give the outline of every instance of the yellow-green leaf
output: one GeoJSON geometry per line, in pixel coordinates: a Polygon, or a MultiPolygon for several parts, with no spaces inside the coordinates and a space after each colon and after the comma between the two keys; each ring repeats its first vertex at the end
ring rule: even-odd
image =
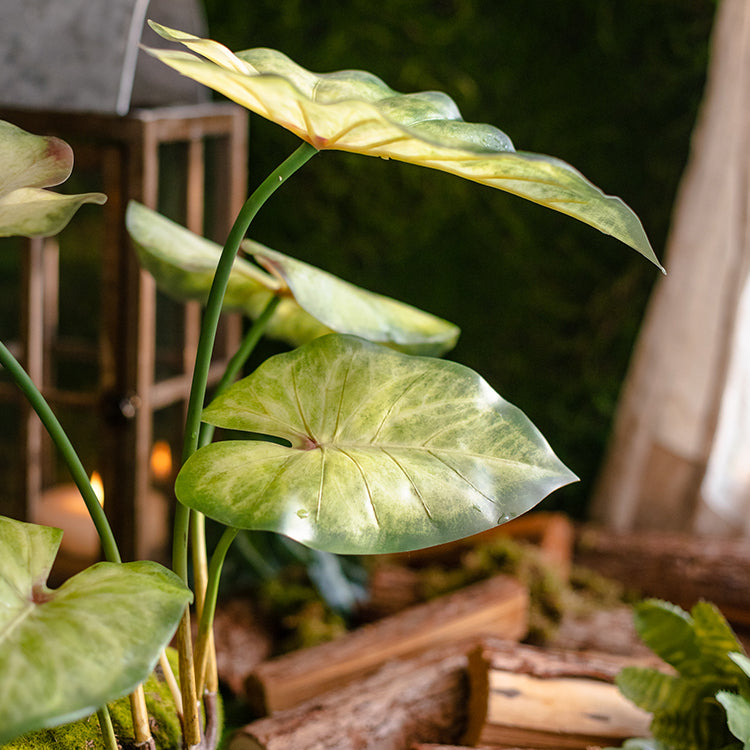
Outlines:
{"type": "Polygon", "coordinates": [[[373,74],[361,71],[341,71],[320,75],[307,70],[276,50],[257,48],[234,54],[219,43],[152,23],[152,27],[167,40],[181,43],[197,55],[177,50],[148,50],[177,71],[212,88],[245,107],[291,131],[318,149],[334,149],[403,161],[440,170],[518,195],[578,219],[628,244],[661,268],[638,218],[621,199],[605,194],[564,161],[543,155],[516,151],[509,137],[495,126],[464,122],[455,101],[442,92],[397,93],[373,74]]]}
{"type": "Polygon", "coordinates": [[[175,574],[153,561],[119,564],[104,562],[88,568],[53,590],[45,585],[63,533],[59,530],[0,517],[0,705],[0,745],[27,731],[62,724],[91,714],[106,703],[129,693],[151,673],[162,650],[169,642],[193,594],[175,574]]]}
{"type": "MultiPolygon", "coordinates": [[[[443,354],[455,345],[460,331],[455,325],[411,306],[360,288],[321,270],[252,241],[245,241],[242,247],[268,269],[269,273],[241,258],[235,259],[224,299],[224,308],[242,311],[253,319],[257,318],[273,295],[278,294],[282,299],[266,329],[266,335],[296,346],[331,332],[348,333],[407,352],[436,356],[443,354]]],[[[131,202],[126,213],[126,224],[141,263],[155,278],[160,289],[176,299],[206,301],[221,252],[220,246],[193,233],[141,204],[131,202]]]]}
{"type": "Polygon", "coordinates": [[[81,205],[88,203],[103,204],[107,197],[99,193],[88,193],[73,195],[59,194],[43,189],[64,182],[70,175],[73,163],[73,154],[70,146],[58,138],[33,135],[5,121],[0,121],[0,236],[51,236],[63,229],[81,205]]]}
{"type": "Polygon", "coordinates": [[[575,480],[526,416],[498,395],[479,375],[463,365],[440,359],[403,354],[351,336],[330,335],[265,361],[254,373],[223,392],[204,412],[204,420],[216,426],[275,436],[289,445],[251,440],[230,440],[208,445],[189,458],[177,477],[176,492],[181,502],[225,524],[241,528],[276,531],[316,549],[353,554],[384,553],[425,547],[467,536],[502,523],[525,512],[552,491],[575,480]]]}

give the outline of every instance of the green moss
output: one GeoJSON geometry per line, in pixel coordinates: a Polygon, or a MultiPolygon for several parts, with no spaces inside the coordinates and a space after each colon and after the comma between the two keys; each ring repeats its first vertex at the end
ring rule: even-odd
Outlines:
{"type": "Polygon", "coordinates": [[[260,588],[259,599],[265,617],[276,625],[277,651],[282,653],[315,645],[332,640],[346,632],[347,628],[346,620],[327,605],[310,581],[303,565],[290,565],[281,571],[276,578],[266,581],[260,588]]]}
{"type": "MultiPolygon", "coordinates": [[[[93,715],[85,719],[57,727],[29,733],[4,746],[4,750],[43,750],[52,746],[74,750],[105,750],[97,717],[93,715]]],[[[158,750],[168,750],[181,747],[181,727],[168,686],[158,671],[147,680],[144,687],[151,728],[158,750]]],[[[122,750],[135,750],[134,734],[129,699],[125,697],[108,705],[114,729],[122,750]]],[[[176,668],[176,654],[169,652],[170,661],[176,668]]]]}

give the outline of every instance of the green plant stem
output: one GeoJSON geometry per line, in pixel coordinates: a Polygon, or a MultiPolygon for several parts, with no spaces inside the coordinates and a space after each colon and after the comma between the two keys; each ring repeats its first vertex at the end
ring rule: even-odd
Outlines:
{"type": "MultiPolygon", "coordinates": [[[[240,372],[264,333],[267,325],[281,301],[281,296],[274,295],[269,301],[261,314],[254,322],[252,326],[245,335],[238,349],[230,360],[225,371],[215,389],[214,398],[226,390],[240,372]]],[[[215,429],[213,425],[202,423],[200,429],[200,433],[198,445],[202,447],[210,443],[215,429]]]]}
{"type": "MultiPolygon", "coordinates": [[[[237,351],[231,359],[214,392],[214,397],[226,390],[240,372],[266,329],[268,323],[282,298],[274,295],[246,334],[237,351]]],[[[196,599],[196,615],[200,621],[202,613],[204,596],[207,585],[208,571],[205,530],[205,516],[194,509],[191,513],[190,528],[194,583],[196,599]]],[[[210,691],[218,690],[218,678],[216,672],[216,661],[213,640],[209,635],[206,689],[210,691]]],[[[202,423],[200,429],[199,448],[211,442],[215,429],[213,425],[202,423]]]]}
{"type": "Polygon", "coordinates": [[[221,571],[228,550],[240,529],[228,527],[224,531],[211,558],[208,574],[208,581],[197,636],[195,665],[197,677],[198,693],[202,693],[205,682],[205,676],[209,650],[210,637],[216,605],[221,571]]]}
{"type": "MultiPolygon", "coordinates": [[[[214,395],[219,395],[231,384],[239,373],[263,334],[268,323],[280,301],[280,297],[273,296],[262,313],[256,320],[245,336],[238,350],[230,360],[224,373],[216,387],[214,395]]],[[[206,585],[207,565],[207,557],[205,539],[205,521],[203,514],[192,510],[190,530],[193,554],[193,564],[195,581],[196,597],[200,606],[202,601],[201,597],[206,585]]],[[[211,442],[215,429],[213,425],[202,423],[200,428],[199,447],[203,447],[211,442]]]]}
{"type": "MultiPolygon", "coordinates": [[[[218,263],[204,313],[188,405],[182,459],[183,464],[198,448],[201,418],[213,348],[224,296],[233,264],[241,243],[254,217],[265,202],[285,180],[317,153],[316,149],[308,143],[304,143],[267,177],[248,199],[241,210],[230,232],[218,263]]],[[[187,582],[187,555],[189,512],[178,501],[175,516],[174,527],[173,570],[187,582]]]]}
{"type": "Polygon", "coordinates": [[[100,538],[103,553],[106,560],[117,563],[121,562],[121,557],[111,528],[101,505],[92,487],[88,476],[80,460],[67,435],[46,401],[27,373],[4,344],[0,341],[0,363],[9,373],[16,384],[24,394],[39,417],[66,464],[76,485],[80,492],[100,538]]]}
{"type": "Polygon", "coordinates": [[[118,750],[118,746],[112,723],[110,714],[108,708],[105,706],[97,711],[97,715],[101,730],[104,743],[106,750],[118,750]]]}
{"type": "MultiPolygon", "coordinates": [[[[222,304],[232,267],[241,242],[258,210],[285,180],[318,152],[311,144],[304,143],[268,176],[246,201],[235,221],[223,249],[216,270],[203,317],[188,405],[182,459],[183,464],[197,449],[200,436],[201,415],[205,398],[208,376],[222,304]]],[[[195,743],[193,738],[200,735],[199,721],[195,712],[190,709],[197,704],[197,697],[188,610],[178,631],[180,672],[185,718],[185,732],[188,745],[195,743]]],[[[188,551],[190,520],[190,510],[178,501],[175,508],[173,534],[172,568],[188,584],[188,551]]]]}

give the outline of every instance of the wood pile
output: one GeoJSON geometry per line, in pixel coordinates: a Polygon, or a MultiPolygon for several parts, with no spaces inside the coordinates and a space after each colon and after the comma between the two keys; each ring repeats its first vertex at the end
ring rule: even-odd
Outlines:
{"type": "MultiPolygon", "coordinates": [[[[613,747],[629,736],[648,736],[649,717],[622,698],[612,681],[624,664],[649,664],[664,667],[636,638],[629,606],[574,613],[563,620],[553,641],[541,648],[524,644],[530,600],[526,586],[501,574],[425,603],[414,604],[421,596],[409,567],[418,566],[422,552],[407,556],[387,556],[373,580],[380,581],[380,618],[332,642],[256,663],[242,682],[243,695],[260,717],[236,732],[228,750],[459,750],[470,747],[491,750],[613,747]]],[[[660,547],[627,542],[587,527],[574,534],[572,525],[559,514],[537,514],[519,524],[520,535],[538,545],[557,567],[567,572],[573,560],[575,536],[577,553],[591,567],[632,584],[647,570],[662,569],[662,580],[678,574],[659,553],[660,547]]],[[[663,547],[671,561],[694,554],[692,565],[683,564],[671,590],[646,591],[690,606],[693,602],[674,596],[677,588],[697,597],[703,577],[698,546],[663,547]]],[[[726,601],[740,603],[732,583],[750,561],[747,548],[731,550],[718,578],[727,581],[726,601]]],[[[465,542],[431,550],[433,559],[453,560],[465,542]]],[[[715,601],[725,589],[715,585],[709,594],[715,601]]]]}

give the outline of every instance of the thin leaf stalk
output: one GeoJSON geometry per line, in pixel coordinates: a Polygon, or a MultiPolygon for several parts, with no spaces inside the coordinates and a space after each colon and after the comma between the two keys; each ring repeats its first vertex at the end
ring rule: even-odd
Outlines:
{"type": "MultiPolygon", "coordinates": [[[[203,317],[188,405],[182,459],[183,464],[198,448],[202,410],[204,402],[211,359],[224,296],[233,264],[241,243],[254,217],[265,202],[283,182],[318,152],[310,144],[304,143],[266,178],[247,200],[235,221],[219,259],[203,317]]],[[[173,561],[173,570],[187,582],[187,547],[189,520],[189,512],[177,512],[175,518],[173,561]]]]}
{"type": "Polygon", "coordinates": [[[39,417],[67,466],[72,478],[81,494],[99,536],[104,556],[107,561],[119,563],[121,558],[114,536],[106,516],[79,457],[62,426],[39,390],[24,369],[4,344],[0,341],[0,362],[26,397],[29,403],[39,417]]]}
{"type": "MultiPolygon", "coordinates": [[[[193,573],[196,603],[196,616],[199,622],[203,612],[208,576],[208,568],[205,529],[205,515],[192,509],[191,514],[191,546],[193,562],[193,573]]],[[[212,631],[209,635],[206,687],[208,691],[218,690],[218,677],[214,639],[212,631]]],[[[196,674],[197,683],[201,682],[196,674]]]]}
{"type": "Polygon", "coordinates": [[[203,688],[206,683],[206,669],[208,661],[209,646],[211,639],[212,627],[218,594],[219,582],[224,561],[229,548],[240,530],[229,526],[224,531],[211,558],[208,574],[208,580],[203,609],[199,624],[196,645],[196,670],[199,694],[202,694],[203,688]]]}
{"type": "MultiPolygon", "coordinates": [[[[281,300],[279,296],[274,295],[245,335],[238,349],[230,360],[214,392],[214,397],[226,390],[239,374],[258,343],[281,300]]],[[[199,621],[202,614],[208,575],[208,568],[205,529],[205,516],[197,511],[191,511],[191,524],[190,528],[194,583],[196,599],[196,615],[199,621]]],[[[206,690],[213,692],[218,691],[218,678],[213,633],[210,633],[206,679],[206,690]]],[[[214,433],[214,426],[202,422],[200,430],[199,448],[210,443],[214,433]]]]}
{"type": "Polygon", "coordinates": [[[104,743],[106,750],[119,750],[110,714],[106,705],[97,711],[97,716],[100,726],[104,743]]]}
{"type": "Polygon", "coordinates": [[[159,658],[159,663],[169,690],[175,705],[177,715],[181,723],[184,721],[184,716],[182,704],[182,697],[179,685],[173,671],[167,655],[166,651],[162,651],[159,658]]]}
{"type": "Polygon", "coordinates": [[[192,649],[190,611],[187,607],[177,629],[177,645],[179,656],[179,676],[182,696],[183,722],[183,746],[187,748],[198,747],[201,741],[200,713],[197,695],[195,673],[192,649]]]}
{"type": "MultiPolygon", "coordinates": [[[[229,234],[218,263],[203,316],[188,404],[182,458],[183,464],[197,449],[200,436],[201,415],[205,398],[209,370],[224,296],[233,264],[241,243],[254,217],[265,202],[285,180],[317,153],[317,149],[304,142],[275,170],[266,178],[247,200],[240,211],[229,234]]],[[[197,744],[196,736],[200,737],[200,730],[190,628],[190,615],[188,607],[178,632],[180,675],[183,698],[185,739],[187,745],[197,744]]],[[[190,511],[178,501],[175,508],[173,534],[172,568],[188,584],[188,550],[190,519],[190,511]]]]}
{"type": "Polygon", "coordinates": [[[134,736],[136,746],[145,748],[147,750],[156,750],[155,743],[150,729],[148,713],[145,700],[145,692],[141,684],[130,696],[130,703],[133,722],[134,736]]]}

